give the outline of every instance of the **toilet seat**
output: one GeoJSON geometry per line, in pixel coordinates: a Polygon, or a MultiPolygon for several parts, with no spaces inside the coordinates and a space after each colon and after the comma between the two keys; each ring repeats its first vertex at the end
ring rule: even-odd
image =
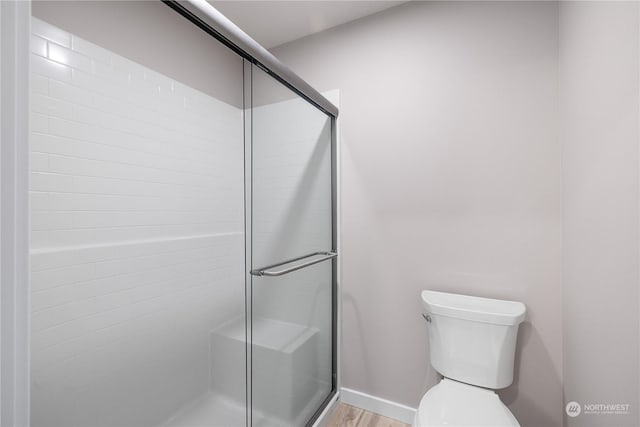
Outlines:
{"type": "Polygon", "coordinates": [[[422,398],[414,422],[414,427],[434,427],[438,426],[459,427],[477,427],[481,426],[494,427],[521,427],[514,416],[499,398],[494,391],[444,378],[440,383],[430,389],[422,398]]]}

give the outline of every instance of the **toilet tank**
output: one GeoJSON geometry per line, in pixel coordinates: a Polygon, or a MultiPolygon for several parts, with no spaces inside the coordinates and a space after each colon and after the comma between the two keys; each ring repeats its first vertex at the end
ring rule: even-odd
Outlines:
{"type": "Polygon", "coordinates": [[[485,388],[496,389],[507,387],[513,382],[514,360],[518,327],[524,318],[526,309],[523,303],[432,291],[422,291],[422,298],[428,330],[431,364],[444,377],[485,388]]]}

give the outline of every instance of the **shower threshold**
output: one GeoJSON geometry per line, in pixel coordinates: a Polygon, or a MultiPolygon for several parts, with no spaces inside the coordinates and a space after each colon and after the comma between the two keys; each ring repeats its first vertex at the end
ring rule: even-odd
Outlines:
{"type": "MultiPolygon", "coordinates": [[[[246,423],[246,409],[245,405],[216,393],[210,393],[184,409],[161,426],[164,427],[244,427],[246,423]]],[[[253,410],[251,427],[302,427],[306,420],[298,420],[294,421],[281,419],[273,415],[253,410]]],[[[322,402],[325,396],[320,389],[316,394],[303,413],[309,413],[322,402]]]]}

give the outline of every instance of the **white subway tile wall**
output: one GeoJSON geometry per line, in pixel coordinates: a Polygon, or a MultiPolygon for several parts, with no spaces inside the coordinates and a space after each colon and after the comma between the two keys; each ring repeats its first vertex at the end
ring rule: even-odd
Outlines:
{"type": "MultiPolygon", "coordinates": [[[[243,130],[242,111],[35,18],[32,22],[30,175],[31,217],[32,394],[32,425],[63,426],[158,425],[209,389],[209,332],[223,322],[243,314],[244,294],[243,130]]],[[[244,382],[244,362],[237,365],[239,382],[244,382]]]]}

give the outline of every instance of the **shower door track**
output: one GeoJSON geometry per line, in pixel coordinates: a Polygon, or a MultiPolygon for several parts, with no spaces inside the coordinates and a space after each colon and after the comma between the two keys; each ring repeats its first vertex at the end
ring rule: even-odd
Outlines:
{"type": "Polygon", "coordinates": [[[224,16],[205,0],[191,0],[185,1],[163,0],[163,2],[194,23],[246,59],[255,64],[331,117],[336,118],[339,112],[337,107],[279,60],[272,54],[224,16]]]}

